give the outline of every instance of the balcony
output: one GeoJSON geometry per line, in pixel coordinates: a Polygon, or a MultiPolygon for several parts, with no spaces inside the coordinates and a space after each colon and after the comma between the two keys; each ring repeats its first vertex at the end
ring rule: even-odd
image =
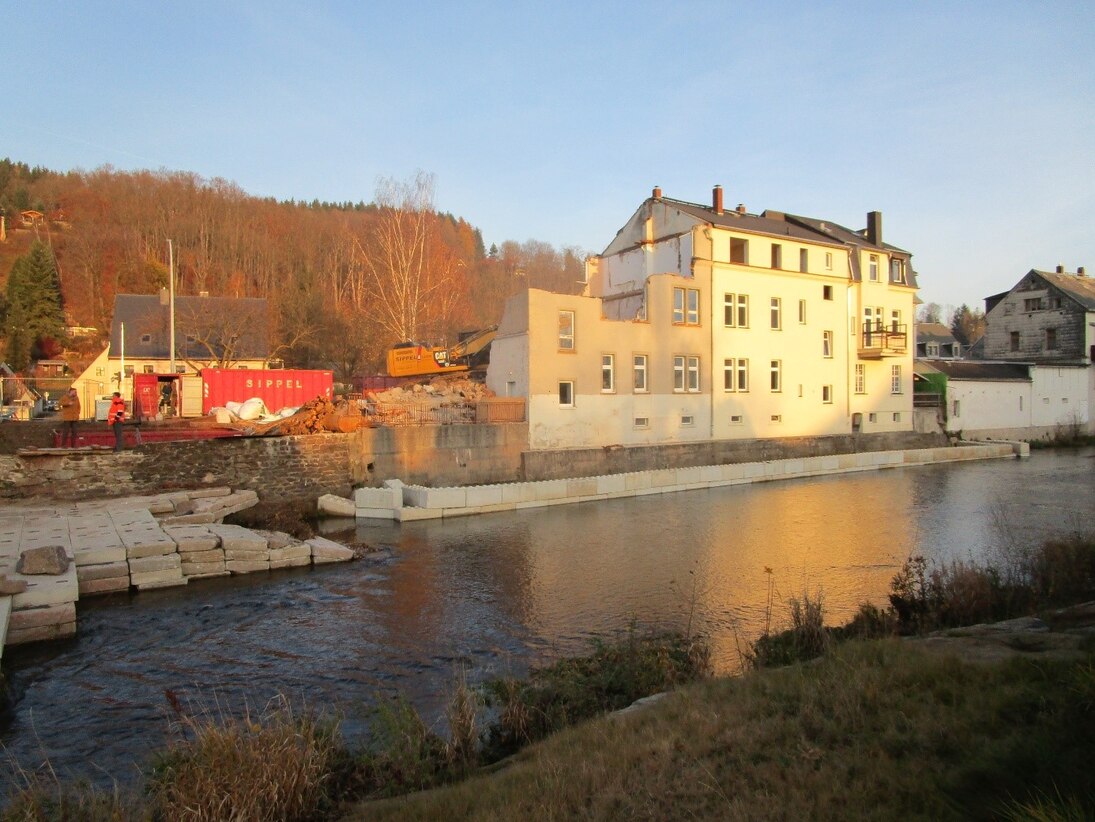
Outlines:
{"type": "Polygon", "coordinates": [[[879,359],[906,355],[908,348],[908,338],[907,325],[894,323],[888,327],[877,325],[863,330],[860,337],[857,356],[861,359],[879,359]]]}

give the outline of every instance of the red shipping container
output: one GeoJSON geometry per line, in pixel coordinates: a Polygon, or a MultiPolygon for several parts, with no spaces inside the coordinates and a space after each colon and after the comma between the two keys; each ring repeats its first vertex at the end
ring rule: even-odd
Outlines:
{"type": "Polygon", "coordinates": [[[285,407],[297,407],[319,396],[330,400],[333,395],[333,372],[328,370],[281,370],[224,369],[209,368],[201,370],[203,395],[202,400],[203,414],[208,414],[212,408],[225,406],[228,401],[240,403],[252,398],[261,398],[270,412],[276,412],[285,407]]]}

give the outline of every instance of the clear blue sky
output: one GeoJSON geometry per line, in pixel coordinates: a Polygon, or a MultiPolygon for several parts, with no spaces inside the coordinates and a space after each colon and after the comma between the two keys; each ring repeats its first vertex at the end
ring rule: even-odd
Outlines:
{"type": "Polygon", "coordinates": [[[924,301],[978,305],[984,296],[1009,288],[1031,267],[1095,265],[1095,2],[644,2],[252,2],[0,2],[5,79],[0,98],[0,155],[58,170],[162,168],[233,180],[250,194],[282,198],[369,201],[379,176],[408,177],[420,168],[437,175],[437,205],[481,227],[486,243],[533,238],[600,252],[655,184],[669,197],[708,203],[712,184],[722,183],[727,203],[806,214],[862,229],[867,210],[882,210],[886,240],[913,252],[924,301]]]}

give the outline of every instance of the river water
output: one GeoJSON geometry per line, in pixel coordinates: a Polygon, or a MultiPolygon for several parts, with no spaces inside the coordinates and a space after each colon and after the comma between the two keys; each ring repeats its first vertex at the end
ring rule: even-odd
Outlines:
{"type": "Polygon", "coordinates": [[[1029,460],[1002,460],[909,468],[643,497],[440,521],[359,525],[330,537],[392,549],[390,559],[198,582],[185,588],[80,603],[77,639],[9,651],[2,662],[14,705],[0,737],[11,765],[31,770],[47,759],[58,774],[102,783],[135,781],[140,767],[167,740],[168,691],[192,706],[227,712],[262,707],[279,693],[316,709],[336,708],[346,716],[342,730],[351,738],[365,732],[364,707],[402,691],[430,718],[439,717],[443,696],[461,669],[473,684],[493,675],[524,672],[531,663],[586,650],[590,638],[621,632],[631,625],[692,628],[709,636],[721,671],[738,668],[738,651],[765,627],[770,581],[774,589],[774,627],[784,618],[786,597],[806,590],[824,595],[827,623],[841,623],[864,601],[884,603],[890,579],[907,557],[918,554],[940,561],[987,558],[1053,535],[1095,528],[1095,448],[1076,451],[1035,452],[1029,460]]]}

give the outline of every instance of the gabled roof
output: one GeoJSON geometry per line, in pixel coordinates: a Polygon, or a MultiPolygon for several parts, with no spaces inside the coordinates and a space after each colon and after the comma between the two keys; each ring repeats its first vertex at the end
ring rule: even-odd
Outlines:
{"type": "Polygon", "coordinates": [[[1032,272],[1060,290],[1089,311],[1095,311],[1095,281],[1085,275],[1077,274],[1043,272],[1038,270],[1032,270],[1032,272]]]}
{"type": "Polygon", "coordinates": [[[953,343],[958,343],[950,329],[945,325],[941,323],[916,323],[916,340],[918,344],[924,342],[953,343]]]}
{"type": "MultiPolygon", "coordinates": [[[[238,360],[266,359],[269,353],[267,303],[264,298],[244,298],[175,296],[175,341],[176,357],[205,361],[219,357],[224,352],[226,339],[234,338],[234,357],[238,360]],[[203,344],[202,339],[212,342],[213,353],[203,344]]],[[[170,325],[169,306],[157,295],[118,294],[115,298],[110,344],[111,357],[123,352],[121,328],[125,326],[125,356],[137,359],[170,359],[169,331],[170,325]]]]}

